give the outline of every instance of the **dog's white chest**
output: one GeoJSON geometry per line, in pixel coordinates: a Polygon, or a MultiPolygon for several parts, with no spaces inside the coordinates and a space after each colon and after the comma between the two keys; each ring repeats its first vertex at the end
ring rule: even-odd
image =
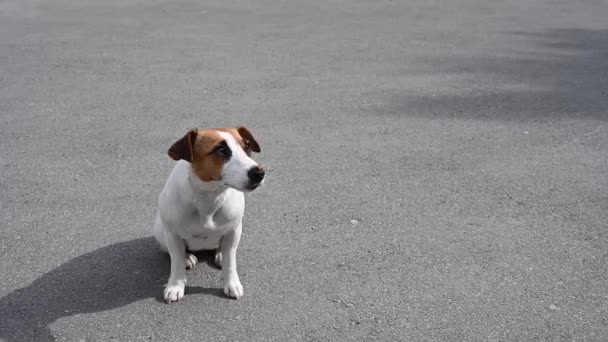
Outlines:
{"type": "Polygon", "coordinates": [[[221,240],[221,235],[201,235],[199,236],[194,236],[190,238],[185,240],[188,250],[194,251],[203,250],[213,250],[219,248],[221,240]]]}
{"type": "Polygon", "coordinates": [[[182,237],[184,238],[189,250],[212,250],[218,248],[220,244],[222,236],[228,231],[234,228],[239,222],[235,220],[227,220],[225,216],[220,213],[219,214],[202,216],[198,213],[196,213],[187,230],[184,231],[182,237]]]}
{"type": "Polygon", "coordinates": [[[193,213],[192,217],[188,220],[188,224],[184,225],[179,234],[185,241],[189,250],[210,250],[218,248],[223,234],[229,228],[216,225],[212,218],[206,218],[208,217],[201,218],[198,213],[193,213]]]}
{"type": "Polygon", "coordinates": [[[219,224],[219,222],[214,221],[213,217],[206,216],[202,217],[199,213],[194,212],[188,220],[184,220],[184,226],[180,229],[179,233],[182,237],[186,239],[196,237],[194,238],[198,238],[205,237],[211,235],[221,235],[231,227],[225,224],[219,224]]]}
{"type": "Polygon", "coordinates": [[[229,230],[233,229],[239,224],[243,214],[244,208],[244,198],[241,193],[228,190],[225,201],[219,208],[212,210],[205,206],[198,207],[188,218],[183,220],[188,222],[186,227],[182,230],[182,237],[186,238],[197,237],[203,237],[211,235],[222,235],[229,230]]]}

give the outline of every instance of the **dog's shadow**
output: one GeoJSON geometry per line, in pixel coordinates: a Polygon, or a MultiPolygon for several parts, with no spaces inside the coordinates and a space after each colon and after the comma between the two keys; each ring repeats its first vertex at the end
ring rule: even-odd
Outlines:
{"type": "MultiPolygon", "coordinates": [[[[45,274],[26,287],[14,291],[0,299],[0,340],[11,341],[55,341],[48,326],[62,317],[80,313],[90,313],[113,309],[144,299],[153,298],[161,301],[163,287],[168,278],[170,267],[169,257],[161,252],[152,238],[141,238],[104,247],[78,257],[45,274]]],[[[223,296],[221,289],[196,287],[187,287],[186,294],[199,293],[223,296]]],[[[210,260],[210,256],[205,254],[197,254],[200,261],[210,260]]]]}

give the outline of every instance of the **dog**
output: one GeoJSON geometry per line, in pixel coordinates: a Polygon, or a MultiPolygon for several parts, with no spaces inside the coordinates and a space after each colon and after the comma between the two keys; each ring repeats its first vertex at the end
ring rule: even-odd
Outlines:
{"type": "Polygon", "coordinates": [[[191,130],[169,148],[168,154],[177,163],[168,178],[159,196],[159,205],[152,233],[163,251],[168,252],[171,260],[170,276],[163,293],[164,300],[168,303],[177,302],[183,298],[186,284],[186,270],[195,266],[198,261],[191,251],[208,250],[215,250],[215,263],[221,268],[224,281],[224,294],[230,298],[239,299],[243,297],[244,291],[237,272],[236,254],[242,231],[242,220],[245,208],[244,193],[252,191],[263,184],[266,171],[251,158],[252,152],[262,152],[259,145],[246,127],[236,128],[202,129],[191,130]]]}

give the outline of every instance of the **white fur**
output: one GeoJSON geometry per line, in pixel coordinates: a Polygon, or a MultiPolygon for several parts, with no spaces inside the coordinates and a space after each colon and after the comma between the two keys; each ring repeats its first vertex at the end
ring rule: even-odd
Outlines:
{"type": "Polygon", "coordinates": [[[247,191],[246,189],[249,183],[248,172],[251,168],[258,164],[254,161],[245,153],[236,140],[231,134],[224,132],[219,132],[220,136],[225,139],[232,152],[232,156],[224,166],[221,176],[224,183],[229,186],[243,191],[247,191]]]}
{"type": "Polygon", "coordinates": [[[159,208],[152,231],[161,248],[169,253],[171,260],[171,273],[164,292],[164,299],[168,302],[174,302],[183,298],[186,282],[186,267],[193,267],[196,261],[186,254],[186,246],[191,250],[214,250],[219,249],[215,258],[217,264],[221,264],[224,281],[224,292],[227,296],[238,299],[242,297],[244,292],[237,272],[236,253],[242,230],[242,220],[245,205],[243,192],[239,191],[247,187],[249,169],[258,164],[245,153],[232,135],[222,132],[218,132],[226,140],[232,152],[232,156],[222,169],[222,181],[204,182],[195,175],[189,162],[182,160],[178,161],[166,182],[159,199],[159,208]]]}

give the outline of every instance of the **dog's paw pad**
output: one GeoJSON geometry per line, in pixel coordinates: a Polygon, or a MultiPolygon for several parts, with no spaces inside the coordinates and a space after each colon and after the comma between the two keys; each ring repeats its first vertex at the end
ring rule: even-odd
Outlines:
{"type": "Polygon", "coordinates": [[[215,257],[214,261],[216,266],[220,268],[222,267],[222,252],[220,251],[216,251],[215,256],[215,257]]]}
{"type": "Polygon", "coordinates": [[[184,295],[184,292],[185,286],[181,285],[176,285],[172,286],[167,286],[164,291],[164,296],[163,294],[164,299],[167,303],[171,303],[176,302],[182,299],[184,295]]]}
{"type": "Polygon", "coordinates": [[[237,300],[242,298],[244,294],[244,290],[242,285],[239,280],[227,283],[224,287],[224,292],[227,297],[237,299],[237,300]]]}
{"type": "Polygon", "coordinates": [[[194,254],[187,254],[186,257],[185,261],[186,265],[186,269],[189,270],[195,267],[198,262],[198,260],[194,254]]]}

